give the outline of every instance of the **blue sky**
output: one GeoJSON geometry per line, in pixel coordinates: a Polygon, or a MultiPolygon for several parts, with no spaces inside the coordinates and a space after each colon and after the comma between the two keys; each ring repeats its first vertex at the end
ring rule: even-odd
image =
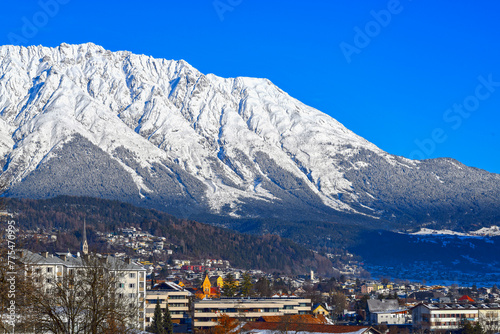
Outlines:
{"type": "Polygon", "coordinates": [[[497,17],[500,7],[500,2],[449,1],[438,3],[430,0],[352,1],[288,1],[232,0],[134,1],[25,0],[3,2],[0,23],[0,44],[11,44],[56,46],[63,42],[72,44],[92,42],[112,51],[125,50],[167,59],[184,59],[202,72],[228,77],[241,76],[266,77],[292,96],[330,115],[352,130],[390,153],[415,158],[451,157],[469,165],[500,174],[500,22],[497,17]]]}

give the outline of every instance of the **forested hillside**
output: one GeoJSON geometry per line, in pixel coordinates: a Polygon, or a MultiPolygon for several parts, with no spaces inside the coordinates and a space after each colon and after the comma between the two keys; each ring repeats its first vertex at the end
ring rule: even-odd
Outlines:
{"type": "Polygon", "coordinates": [[[244,234],[193,221],[178,219],[171,215],[159,211],[137,207],[122,202],[83,197],[61,196],[45,200],[21,199],[8,199],[8,209],[16,214],[22,229],[31,230],[42,229],[48,231],[58,230],[58,246],[62,252],[71,246],[74,250],[78,247],[84,219],[86,220],[90,245],[99,246],[95,232],[117,232],[119,228],[131,226],[138,227],[156,236],[162,236],[179,249],[179,256],[195,259],[208,258],[220,258],[229,261],[235,267],[247,269],[258,269],[291,273],[304,273],[312,268],[323,274],[331,273],[331,262],[325,257],[287,239],[276,235],[269,235],[260,236],[244,234]]]}

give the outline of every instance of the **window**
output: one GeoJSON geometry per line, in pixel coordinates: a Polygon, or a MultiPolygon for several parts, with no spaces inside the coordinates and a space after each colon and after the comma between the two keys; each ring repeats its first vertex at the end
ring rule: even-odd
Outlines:
{"type": "Polygon", "coordinates": [[[277,312],[279,311],[278,308],[266,308],[265,307],[264,312],[277,312]]]}
{"type": "Polygon", "coordinates": [[[131,278],[135,278],[136,276],[136,274],[134,273],[130,273],[129,276],[131,278]]]}
{"type": "Polygon", "coordinates": [[[129,293],[128,297],[132,299],[135,298],[135,294],[133,293],[129,293]]]}
{"type": "Polygon", "coordinates": [[[157,301],[161,304],[165,302],[165,300],[163,299],[159,299],[153,298],[155,299],[147,299],[147,303],[150,304],[157,304],[157,301]]]}
{"type": "Polygon", "coordinates": [[[135,283],[130,283],[129,286],[129,288],[135,288],[135,283]]]}
{"type": "Polygon", "coordinates": [[[52,273],[52,269],[54,268],[51,267],[47,267],[46,269],[47,273],[52,273]]]}
{"type": "Polygon", "coordinates": [[[46,282],[50,284],[51,282],[52,284],[52,279],[48,278],[47,278],[46,282]]]}
{"type": "Polygon", "coordinates": [[[125,284],[123,283],[118,283],[118,288],[122,288],[121,289],[125,288],[125,284]]]}
{"type": "Polygon", "coordinates": [[[144,282],[139,282],[139,286],[140,288],[144,288],[144,282]]]}
{"type": "Polygon", "coordinates": [[[182,295],[173,295],[169,296],[169,299],[185,299],[186,297],[182,295]]]}

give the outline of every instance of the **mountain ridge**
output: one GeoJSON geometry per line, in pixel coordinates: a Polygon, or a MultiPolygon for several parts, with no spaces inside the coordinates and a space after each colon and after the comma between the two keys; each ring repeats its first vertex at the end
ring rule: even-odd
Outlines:
{"type": "Polygon", "coordinates": [[[449,159],[414,161],[389,154],[346,128],[336,120],[294,99],[267,80],[243,77],[221,78],[211,74],[204,75],[184,61],[158,59],[125,51],[111,52],[93,43],[78,45],[62,44],[57,48],[0,46],[0,153],[1,177],[11,181],[8,196],[44,198],[60,195],[83,195],[125,200],[132,203],[163,210],[182,217],[200,217],[207,213],[235,218],[277,217],[294,220],[308,218],[327,220],[339,213],[349,213],[355,220],[364,217],[375,223],[401,221],[408,224],[456,221],[469,224],[478,218],[487,225],[499,224],[500,175],[471,168],[449,159]]]}

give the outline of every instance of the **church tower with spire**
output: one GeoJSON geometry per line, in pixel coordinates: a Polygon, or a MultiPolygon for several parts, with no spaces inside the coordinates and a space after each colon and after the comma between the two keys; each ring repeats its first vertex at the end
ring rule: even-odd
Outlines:
{"type": "Polygon", "coordinates": [[[87,255],[88,253],[88,245],[86,233],[86,222],[84,218],[83,235],[81,247],[82,254],[87,255]]]}

